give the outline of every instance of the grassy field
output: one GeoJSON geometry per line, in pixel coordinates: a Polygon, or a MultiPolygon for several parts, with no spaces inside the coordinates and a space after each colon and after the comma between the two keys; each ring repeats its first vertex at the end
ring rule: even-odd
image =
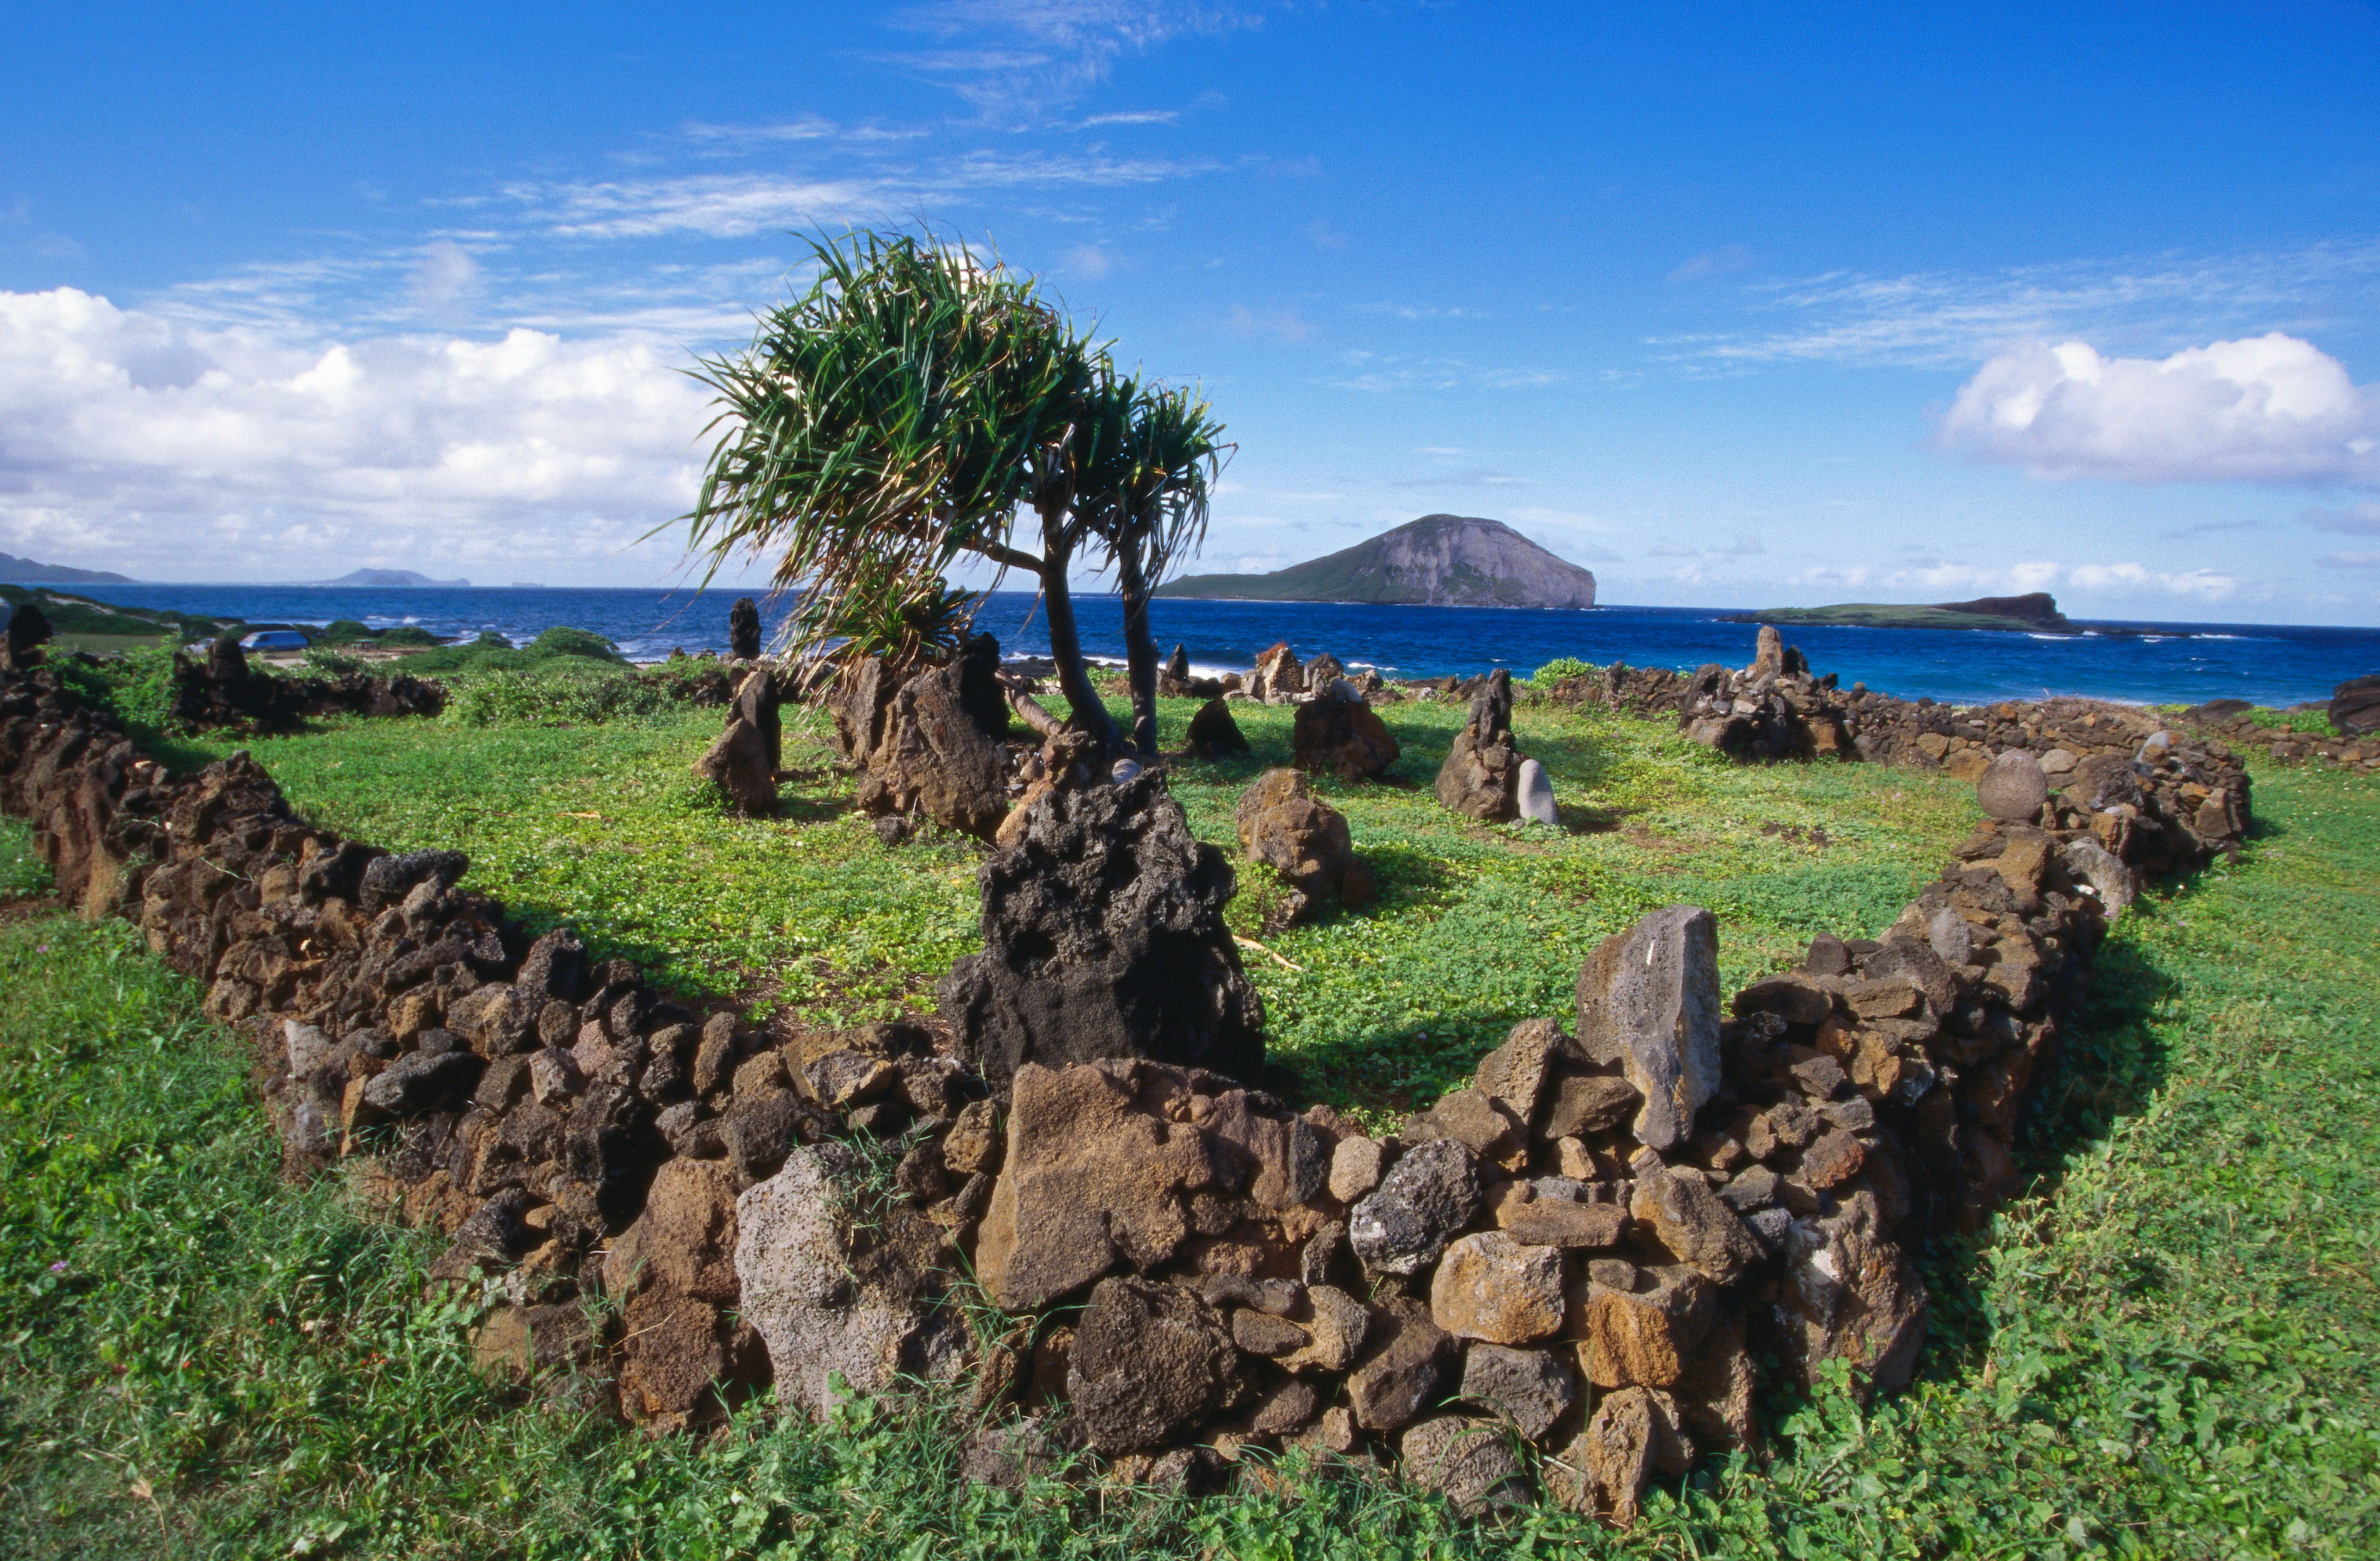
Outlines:
{"type": "MultiPolygon", "coordinates": [[[[24,909],[42,878],[14,823],[1,829],[0,950],[0,1554],[757,1556],[2213,1555],[2380,1554],[2380,1027],[2372,1017],[2380,789],[2313,769],[2258,773],[2259,833],[2244,859],[2145,903],[2103,951],[2092,1012],[2046,1091],[2029,1154],[2036,1189],[1983,1238],[1927,1251],[1936,1327],[1916,1388],[1869,1412],[1840,1395],[1771,1406],[1775,1461],[1706,1466],[1623,1536],[1546,1509],[1476,1526],[1381,1482],[1285,1468],[1207,1504],[1141,1503],[1047,1486],[1014,1498],[957,1481],[947,1418],[887,1402],[821,1429],[754,1412],[709,1441],[650,1441],[586,1414],[565,1385],[501,1394],[471,1375],[462,1312],[419,1299],[434,1240],[358,1219],[336,1182],[287,1187],[234,1049],[128,931],[24,909]]],[[[1815,925],[1873,928],[1966,830],[1969,803],[1949,789],[1854,766],[1728,770],[1643,726],[1521,718],[1524,743],[1552,762],[1575,834],[1476,829],[1436,816],[1425,787],[1449,713],[1404,705],[1396,714],[1418,787],[1341,798],[1392,888],[1375,912],[1269,940],[1300,972],[1253,955],[1284,1051],[1321,1087],[1363,1103],[1428,1092],[1513,1011],[1559,1011],[1564,962],[1645,904],[1692,896],[1720,909],[1730,980],[1777,960],[1815,925]],[[1760,833],[1765,823],[1826,830],[1824,848],[1760,833]]],[[[461,838],[489,887],[631,948],[668,946],[681,980],[730,984],[803,962],[833,970],[787,998],[830,1010],[900,1001],[966,937],[968,847],[946,840],[884,854],[823,779],[794,789],[790,821],[752,826],[710,816],[678,777],[713,717],[583,730],[379,724],[258,747],[305,809],[389,845],[461,838]]],[[[1220,839],[1247,764],[1179,784],[1203,835],[1220,839]]],[[[1286,740],[1262,712],[1249,722],[1263,760],[1286,740]]]]}
{"type": "MultiPolygon", "coordinates": [[[[1437,807],[1429,786],[1463,711],[1412,701],[1383,712],[1406,752],[1394,785],[1320,783],[1379,877],[1373,905],[1263,940],[1270,952],[1245,951],[1279,1056],[1346,1105],[1398,1110],[1432,1098],[1524,1016],[1567,1012],[1577,967],[1594,945],[1652,908],[1688,899],[1718,912],[1730,985],[1797,959],[1813,932],[1868,933],[1888,921],[1979,818],[1969,788],[1937,778],[1860,766],[1741,769],[1681,738],[1665,724],[1524,709],[1515,719],[1523,746],[1548,765],[1564,809],[1565,829],[1475,826],[1437,807]]],[[[716,712],[670,712],[595,727],[360,721],[249,746],[310,818],[390,848],[456,847],[472,857],[471,878],[536,926],[566,921],[605,952],[625,952],[685,989],[760,994],[826,1024],[929,1006],[940,972],[978,945],[974,842],[944,834],[888,849],[850,806],[851,784],[833,770],[819,713],[790,712],[785,762],[807,777],[785,787],[783,817],[757,823],[722,816],[688,768],[720,726],[716,712]]],[[[1290,710],[1235,705],[1256,753],[1245,762],[1178,764],[1172,783],[1199,835],[1237,854],[1232,810],[1249,779],[1290,757],[1290,710]]],[[[1243,866],[1233,926],[1254,936],[1274,885],[1263,869],[1243,866]]],[[[1162,738],[1177,742],[1196,703],[1164,701],[1162,738]]],[[[221,738],[174,750],[177,762],[222,756],[237,745],[221,738]]]]}

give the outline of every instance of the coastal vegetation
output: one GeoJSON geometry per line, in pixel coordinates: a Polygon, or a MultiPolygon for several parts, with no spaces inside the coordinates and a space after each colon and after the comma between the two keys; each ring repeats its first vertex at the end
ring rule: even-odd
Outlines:
{"type": "MultiPolygon", "coordinates": [[[[500,1391],[473,1374],[463,1311],[420,1299],[439,1238],[364,1220],[336,1181],[287,1187],[236,1048],[126,927],[84,925],[42,907],[22,826],[0,830],[0,1543],[12,1554],[1046,1555],[1820,1555],[2368,1553],[2380,1539],[2380,1293],[2373,1280],[2380,1038],[2363,1002],[2380,966],[2366,936],[2380,870],[2380,799],[2336,771],[2259,768],[2258,832],[2244,856],[2144,900],[2101,952],[2092,1009],[2046,1093],[2029,1152],[2035,1197],[2005,1209],[1987,1234],[1925,1253],[1937,1305],[1920,1384],[1895,1403],[1864,1410],[1841,1392],[1768,1407],[1777,1461],[1706,1466],[1622,1537],[1547,1506],[1475,1524],[1378,1480],[1321,1476],[1293,1460],[1208,1503],[1121,1502],[1049,1483],[1014,1496],[962,1482],[945,1420],[894,1400],[856,1406],[825,1429],[755,1409],[709,1440],[652,1442],[590,1417],[566,1390],[500,1391]]],[[[1520,1014],[1562,1009],[1562,961],[1645,905],[1694,898],[1721,910],[1729,983],[1787,960],[1810,931],[1875,931],[1973,820],[1964,787],[1877,766],[1730,767],[1658,725],[1523,705],[1514,725],[1561,788],[1564,830],[1470,825],[1393,787],[1331,790],[1383,877],[1375,905],[1245,950],[1287,1059],[1314,1096],[1371,1113],[1428,1101],[1520,1014]]],[[[529,917],[562,920],[702,991],[788,976],[776,996],[820,1023],[900,1010],[970,937],[972,846],[940,836],[888,852],[844,814],[831,773],[794,781],[778,822],[728,821],[680,778],[716,718],[665,708],[568,729],[513,720],[352,723],[250,746],[306,812],[382,845],[454,844],[473,853],[473,876],[529,917]]],[[[1181,765],[1176,785],[1201,835],[1228,842],[1233,767],[1181,765]]],[[[1415,752],[1441,748],[1458,713],[1413,702],[1384,711],[1415,752]]],[[[1257,936],[1268,883],[1245,867],[1233,924],[1257,936]]],[[[1258,766],[1287,740],[1262,706],[1243,712],[1258,766]]],[[[213,738],[157,745],[178,765],[235,747],[213,738]]],[[[820,734],[797,726],[787,763],[815,764],[820,734]]],[[[1168,701],[1160,711],[1168,741],[1191,707],[1168,701]]]]}
{"type": "MultiPolygon", "coordinates": [[[[811,243],[817,280],[794,301],[767,312],[747,348],[703,360],[696,376],[716,391],[718,437],[687,522],[687,551],[715,571],[746,559],[765,565],[777,590],[801,593],[783,649],[806,652],[842,639],[837,653],[866,657],[900,647],[866,630],[892,606],[915,602],[957,631],[944,574],[968,555],[1037,580],[1058,682],[1075,721],[1111,750],[1122,745],[1116,724],[1088,680],[1068,577],[1079,566],[1115,570],[1123,600],[1135,746],[1153,755],[1158,653],[1147,618],[1150,589],[1204,537],[1209,492],[1224,452],[1220,426],[1196,392],[1140,382],[1044,297],[1036,279],[981,265],[965,247],[927,234],[862,232],[811,243]],[[1020,530],[1026,511],[1038,520],[1038,552],[1020,530]]],[[[937,662],[956,647],[929,640],[919,648],[937,662]]]]}

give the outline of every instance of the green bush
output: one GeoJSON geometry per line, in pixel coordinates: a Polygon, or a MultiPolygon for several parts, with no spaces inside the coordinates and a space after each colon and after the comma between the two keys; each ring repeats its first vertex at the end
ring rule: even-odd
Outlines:
{"type": "Polygon", "coordinates": [[[80,698],[115,714],[138,737],[151,737],[169,730],[173,716],[175,652],[164,644],[133,647],[101,661],[95,667],[73,661],[62,661],[59,669],[63,682],[80,698]]]}
{"type": "Polygon", "coordinates": [[[552,665],[540,671],[497,671],[457,681],[451,689],[445,720],[468,726],[576,726],[649,719],[676,707],[663,689],[638,677],[552,665]]]}
{"type": "Polygon", "coordinates": [[[440,642],[436,635],[417,626],[407,625],[393,628],[381,631],[376,637],[377,643],[383,646],[434,646],[440,642]]]}
{"type": "Polygon", "coordinates": [[[1589,664],[1574,657],[1564,656],[1555,658],[1538,668],[1529,680],[1534,684],[1548,688],[1568,678],[1591,676],[1597,670],[1589,664]]]}
{"type": "Polygon", "coordinates": [[[528,648],[531,653],[545,656],[573,656],[613,662],[622,661],[616,643],[604,637],[574,628],[557,626],[542,631],[528,648]]]}
{"type": "Polygon", "coordinates": [[[309,671],[320,676],[336,677],[365,673],[370,669],[361,659],[322,645],[308,648],[300,658],[301,665],[309,671]]]}

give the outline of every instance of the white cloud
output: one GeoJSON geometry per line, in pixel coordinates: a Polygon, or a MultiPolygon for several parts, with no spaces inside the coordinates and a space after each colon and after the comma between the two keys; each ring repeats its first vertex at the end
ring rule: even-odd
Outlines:
{"type": "Polygon", "coordinates": [[[1038,118],[1108,78],[1117,59],[1144,53],[1178,37],[1219,34],[1257,24],[1258,18],[1249,9],[1194,0],[933,0],[895,14],[893,25],[935,40],[942,46],[889,55],[890,61],[952,88],[991,118],[1038,118]]]}
{"type": "Polygon", "coordinates": [[[468,252],[449,238],[430,243],[409,278],[409,289],[414,304],[425,317],[440,324],[458,324],[467,322],[482,286],[480,268],[468,252]]]}
{"type": "Polygon", "coordinates": [[[2048,478],[2097,477],[2140,482],[2231,481],[2297,483],[2380,482],[2380,394],[2355,386],[2342,364],[2299,337],[2276,333],[2186,349],[2161,360],[2105,358],[2085,343],[2032,344],[1995,356],[1961,389],[1938,431],[1940,445],[2048,478]]]}
{"type": "Polygon", "coordinates": [[[1753,262],[1754,255],[1748,248],[1740,244],[1730,244],[1694,255],[1670,272],[1666,279],[1674,285],[1711,279],[1746,270],[1753,262]]]}
{"type": "Polygon", "coordinates": [[[2319,566],[2328,568],[2362,570],[2380,569],[2380,551],[2348,551],[2329,553],[2320,555],[2316,561],[2319,566]]]}
{"type": "MultiPolygon", "coordinates": [[[[625,337],[576,343],[518,327],[492,342],[445,335],[363,336],[325,345],[256,328],[208,329],[63,287],[42,294],[0,293],[0,528],[22,551],[91,558],[149,579],[305,579],[366,562],[514,579],[525,564],[559,578],[620,578],[607,557],[691,503],[706,413],[702,390],[679,372],[676,350],[625,337]]],[[[658,578],[676,561],[660,543],[634,573],[658,578]]]]}
{"type": "Polygon", "coordinates": [[[2234,593],[2239,584],[2234,578],[2205,568],[2179,573],[2155,572],[2137,563],[2129,562],[2109,565],[2089,564],[2075,566],[2067,573],[2073,586],[2082,590],[2117,595],[2138,595],[2155,591],[2204,601],[2220,600],[2234,593]]]}
{"type": "Polygon", "coordinates": [[[1986,272],[1924,272],[1888,277],[1836,273],[1745,289],[1742,305],[1752,315],[1785,317],[1779,327],[1655,339],[1669,358],[1732,363],[1803,360],[1944,367],[1976,363],[2020,341],[2085,335],[2168,348],[2204,339],[2212,328],[2246,330],[2301,321],[2372,322],[2372,278],[2380,272],[2380,241],[2362,240],[2264,252],[2116,257],[1986,272]]]}

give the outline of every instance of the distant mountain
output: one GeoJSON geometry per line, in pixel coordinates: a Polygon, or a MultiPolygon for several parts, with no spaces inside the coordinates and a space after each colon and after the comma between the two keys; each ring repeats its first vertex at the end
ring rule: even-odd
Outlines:
{"type": "Polygon", "coordinates": [[[1159,589],[1159,597],[1505,607],[1585,608],[1595,605],[1597,581],[1590,571],[1563,560],[1498,520],[1440,514],[1423,518],[1340,552],[1264,575],[1225,574],[1184,577],[1159,589]]]}
{"type": "Polygon", "coordinates": [[[471,582],[466,579],[437,580],[410,570],[360,568],[336,579],[303,583],[322,587],[418,587],[468,588],[471,582]]]}
{"type": "Polygon", "coordinates": [[[1806,609],[1773,609],[1757,613],[1724,615],[1721,621],[1759,623],[1791,627],[1847,627],[2073,633],[2081,631],[2059,611],[2050,592],[2034,592],[2017,596],[1983,598],[1965,602],[1926,605],[1876,604],[1846,604],[1806,609]]]}
{"type": "Polygon", "coordinates": [[[18,583],[67,584],[72,583],[137,583],[128,577],[117,573],[46,565],[0,553],[0,581],[18,583]]]}

